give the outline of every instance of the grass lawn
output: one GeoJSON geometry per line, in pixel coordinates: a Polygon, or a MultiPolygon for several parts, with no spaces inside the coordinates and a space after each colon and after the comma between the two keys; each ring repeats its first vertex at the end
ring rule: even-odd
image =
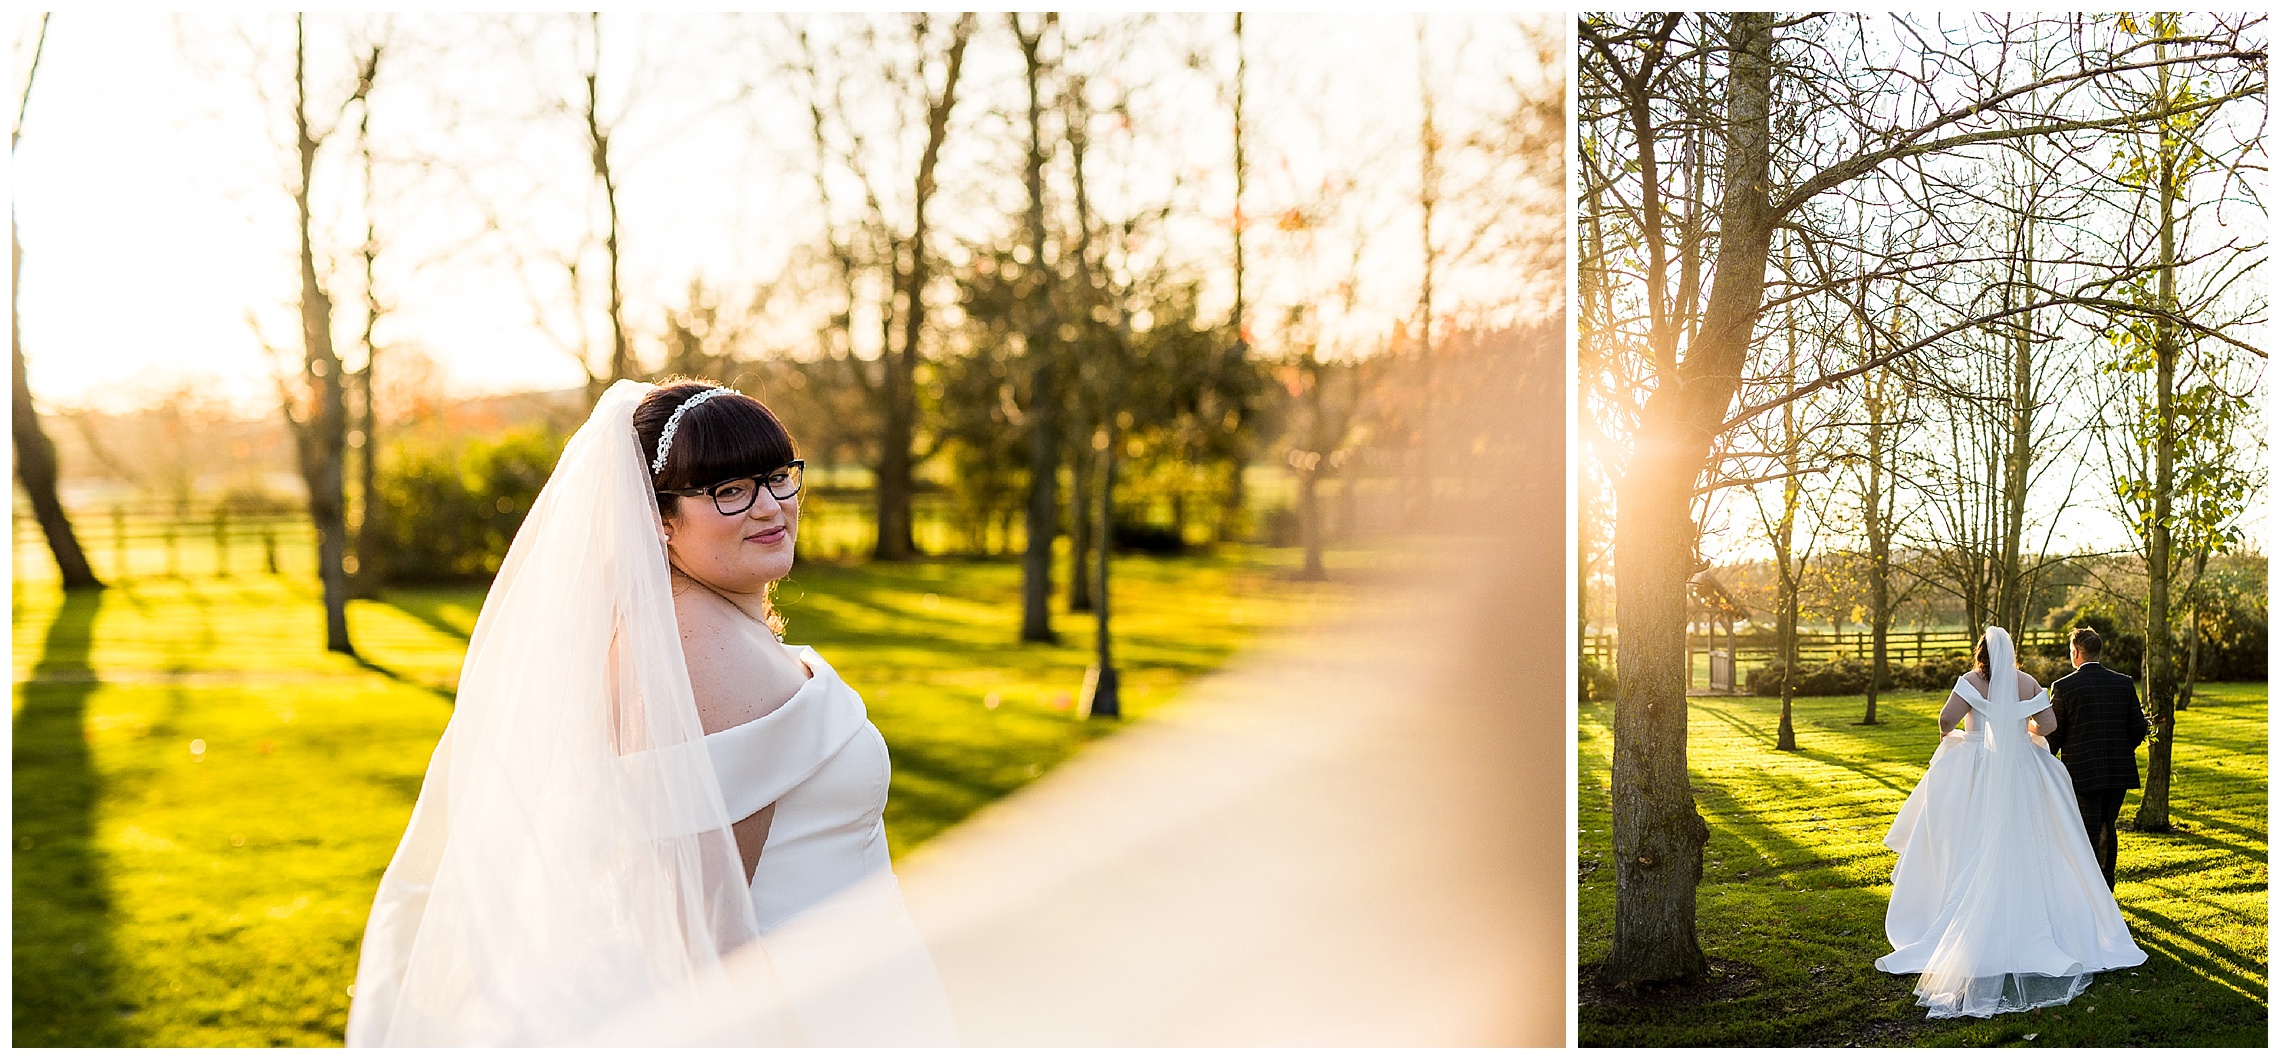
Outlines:
{"type": "MultiPolygon", "coordinates": [[[[2024,1042],[2039,1046],[2265,1046],[2267,1038],[2267,690],[2263,684],[2203,685],[2179,724],[2171,835],[2121,834],[2117,900],[2148,963],[2136,969],[2106,973],[2069,1005],[1986,1019],[1929,1020],[1913,998],[1914,977],[1879,973],[1872,961],[1890,951],[1882,931],[1894,858],[1881,839],[1933,751],[1940,694],[1900,692],[1879,702],[1883,726],[1858,727],[1859,697],[1800,698],[1793,710],[1800,752],[1773,752],[1778,699],[1708,698],[1691,701],[1690,764],[1697,801],[1711,831],[1696,923],[1716,972],[1688,1001],[1642,1001],[1596,990],[1589,973],[1610,946],[1614,903],[1608,789],[1612,704],[1584,703],[1579,734],[1581,1041],[1586,1046],[1986,1045],[2024,1042]]],[[[2121,814],[2126,826],[2137,806],[2134,795],[2121,814]]]]}
{"type": "MultiPolygon", "coordinates": [[[[14,596],[13,888],[14,1045],[324,1045],[340,1043],[363,923],[376,882],[403,830],[436,739],[449,716],[458,666],[482,597],[481,589],[406,590],[351,605],[351,627],[361,660],[324,654],[314,587],[297,578],[241,574],[238,578],[146,579],[68,599],[49,582],[18,582],[14,596]]],[[[896,762],[886,825],[898,855],[1061,762],[1116,723],[1076,718],[1073,708],[1092,650],[1090,615],[1056,615],[1062,646],[1017,646],[1019,569],[1012,560],[802,568],[778,590],[792,643],[814,643],[866,700],[896,762]]],[[[1126,717],[1143,716],[1252,640],[1341,605],[1347,591],[1288,580],[1295,556],[1251,549],[1215,557],[1118,560],[1118,644],[1126,717]]]]}

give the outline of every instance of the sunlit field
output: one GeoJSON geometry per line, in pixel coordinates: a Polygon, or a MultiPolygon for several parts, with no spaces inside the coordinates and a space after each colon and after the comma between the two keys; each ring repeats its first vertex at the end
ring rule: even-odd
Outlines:
{"type": "MultiPolygon", "coordinates": [[[[434,743],[449,716],[459,661],[483,596],[479,588],[400,590],[349,610],[359,660],[321,652],[321,610],[305,580],[249,571],[232,577],[146,578],[67,599],[48,582],[18,583],[14,600],[14,1044],[21,1045],[335,1045],[341,1041],[366,907],[411,810],[434,743]]],[[[896,770],[885,822],[897,856],[1064,761],[1119,723],[1079,718],[1077,697],[1093,651],[1091,615],[1056,614],[1060,646],[1017,646],[1019,567],[1010,560],[843,566],[809,564],[778,590],[790,642],[816,645],[863,696],[892,750],[896,770]]],[[[1297,557],[1275,550],[1235,549],[1211,557],[1117,559],[1116,642],[1127,719],[1160,710],[1182,685],[1253,642],[1344,606],[1346,586],[1289,579],[1297,557]]],[[[1334,569],[1361,558],[1334,553],[1334,569]]]]}
{"type": "MultiPolygon", "coordinates": [[[[1608,789],[1611,704],[1583,703],[1579,746],[1581,1041],[1586,1046],[1996,1045],[2262,1047],[2267,1037],[2267,690],[2263,684],[2202,685],[2178,726],[2170,835],[2122,833],[2116,898],[2147,963],[2136,969],[2106,973],[2069,1005],[1986,1019],[1927,1020],[1912,994],[1916,977],[1880,973],[1872,962],[1889,951],[1882,928],[1894,855],[1881,844],[1887,828],[1931,756],[1940,694],[1903,692],[1879,699],[1885,725],[1861,727],[1858,696],[1796,700],[1797,754],[1773,751],[1778,699],[1738,698],[1693,699],[1688,755],[1695,796],[1711,830],[1696,919],[1714,977],[1685,998],[1632,998],[1596,990],[1590,969],[1609,949],[1614,909],[1608,789]]],[[[2121,814],[2125,826],[2136,810],[2134,795],[2121,814]]]]}

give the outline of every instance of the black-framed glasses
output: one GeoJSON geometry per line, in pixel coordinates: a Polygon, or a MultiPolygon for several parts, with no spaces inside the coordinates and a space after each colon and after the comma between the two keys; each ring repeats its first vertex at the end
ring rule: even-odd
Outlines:
{"type": "Polygon", "coordinates": [[[658,491],[662,494],[686,497],[709,496],[718,512],[725,516],[742,515],[754,505],[762,488],[778,501],[790,501],[801,492],[805,461],[796,459],[765,474],[734,477],[705,487],[658,491]]]}

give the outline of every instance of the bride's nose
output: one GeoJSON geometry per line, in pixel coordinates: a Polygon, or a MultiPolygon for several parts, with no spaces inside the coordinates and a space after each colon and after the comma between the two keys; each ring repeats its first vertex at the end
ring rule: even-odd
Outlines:
{"type": "Polygon", "coordinates": [[[776,499],[763,484],[758,490],[758,494],[753,505],[746,512],[747,518],[764,520],[771,516],[781,515],[786,507],[786,502],[776,499]]]}

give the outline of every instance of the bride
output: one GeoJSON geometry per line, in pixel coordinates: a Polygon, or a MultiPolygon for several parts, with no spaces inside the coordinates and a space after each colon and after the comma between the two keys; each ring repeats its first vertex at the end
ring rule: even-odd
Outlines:
{"type": "Polygon", "coordinates": [[[849,1045],[942,1044],[953,1037],[941,982],[900,901],[882,826],[890,769],[887,748],[852,691],[813,649],[786,646],[768,592],[792,567],[803,465],[782,425],[759,401],[708,383],[614,384],[571,440],[517,535],[484,603],[469,644],[453,716],[435,752],[404,838],[378,889],[365,937],[346,1037],[350,1046],[539,1044],[670,1039],[677,1030],[659,1015],[703,1007],[742,1044],[849,1045]]]}
{"type": "Polygon", "coordinates": [[[1921,973],[1915,992],[1931,1017],[1982,1016],[2068,1002],[2088,987],[2095,972],[2142,964],[2147,956],[2134,944],[2083,831],[2072,784],[2044,741],[2057,724],[2043,689],[2017,669],[2010,635],[1990,626],[1975,650],[1975,670],[1960,678],[1940,717],[1943,737],[1922,779],[1905,802],[1884,841],[1898,856],[1885,928],[1894,951],[1875,962],[1886,973],[1921,973]]]}

